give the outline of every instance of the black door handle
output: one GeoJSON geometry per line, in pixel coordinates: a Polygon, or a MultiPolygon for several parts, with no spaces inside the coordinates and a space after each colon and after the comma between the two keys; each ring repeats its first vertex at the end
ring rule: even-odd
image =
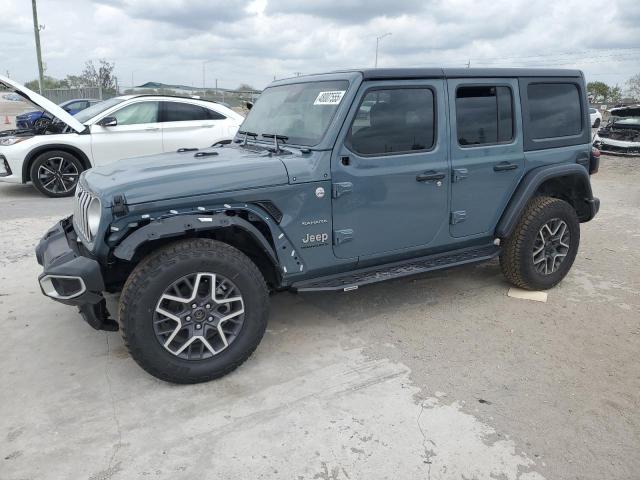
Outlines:
{"type": "Polygon", "coordinates": [[[497,172],[502,171],[514,170],[518,168],[517,164],[504,161],[494,165],[493,170],[497,172]]]}
{"type": "Polygon", "coordinates": [[[445,178],[445,174],[440,172],[430,171],[424,173],[416,175],[416,180],[419,182],[424,182],[437,180],[441,180],[445,178]]]}

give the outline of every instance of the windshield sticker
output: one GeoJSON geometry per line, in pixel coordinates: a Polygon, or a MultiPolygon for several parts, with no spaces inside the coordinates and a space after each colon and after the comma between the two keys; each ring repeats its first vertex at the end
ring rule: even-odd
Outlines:
{"type": "Polygon", "coordinates": [[[319,93],[313,104],[314,105],[338,105],[343,97],[346,91],[324,91],[319,93]]]}

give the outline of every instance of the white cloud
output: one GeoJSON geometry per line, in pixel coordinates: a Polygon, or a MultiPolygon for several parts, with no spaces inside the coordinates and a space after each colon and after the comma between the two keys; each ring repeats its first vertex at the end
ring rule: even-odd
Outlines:
{"type": "MultiPolygon", "coordinates": [[[[104,57],[116,63],[116,71],[123,85],[130,85],[132,71],[135,83],[150,81],[202,85],[202,63],[207,60],[206,73],[208,86],[218,77],[220,87],[235,87],[243,81],[262,88],[274,77],[290,76],[295,72],[311,73],[343,68],[371,66],[374,60],[376,36],[389,31],[393,34],[380,42],[380,66],[464,66],[470,58],[472,66],[549,66],[584,69],[588,78],[620,83],[640,70],[640,4],[635,0],[612,0],[605,6],[595,0],[540,1],[516,0],[475,1],[471,0],[399,0],[392,2],[381,0],[195,0],[172,0],[160,2],[149,0],[51,0],[39,3],[40,22],[47,27],[42,33],[43,55],[48,74],[58,77],[80,72],[85,60],[104,57]]],[[[0,67],[19,80],[26,81],[37,76],[30,3],[0,0],[4,24],[0,34],[0,67]]]]}

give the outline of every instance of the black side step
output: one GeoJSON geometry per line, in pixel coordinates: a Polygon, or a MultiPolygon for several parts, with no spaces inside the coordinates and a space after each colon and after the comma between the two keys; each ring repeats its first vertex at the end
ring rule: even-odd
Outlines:
{"type": "Polygon", "coordinates": [[[327,276],[295,283],[291,285],[291,289],[298,292],[348,290],[354,290],[361,286],[373,283],[461,265],[489,260],[500,254],[500,247],[493,244],[477,247],[466,248],[383,265],[361,269],[342,274],[327,276]]]}

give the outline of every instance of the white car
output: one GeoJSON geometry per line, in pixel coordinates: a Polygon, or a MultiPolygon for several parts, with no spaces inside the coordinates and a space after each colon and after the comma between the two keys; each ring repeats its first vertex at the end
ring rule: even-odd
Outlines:
{"type": "Polygon", "coordinates": [[[600,112],[596,109],[592,107],[589,107],[589,109],[590,121],[593,128],[597,128],[599,127],[602,120],[602,116],[600,112]]]}
{"type": "Polygon", "coordinates": [[[58,119],[43,130],[34,129],[16,130],[0,133],[0,181],[18,183],[32,182],[39,191],[52,198],[73,195],[80,174],[83,170],[122,159],[185,149],[205,148],[217,144],[230,143],[245,117],[222,105],[212,102],[190,98],[150,95],[131,95],[115,97],[96,104],[72,116],[52,102],[0,74],[0,84],[23,96],[37,106],[48,112],[58,119]]]}

